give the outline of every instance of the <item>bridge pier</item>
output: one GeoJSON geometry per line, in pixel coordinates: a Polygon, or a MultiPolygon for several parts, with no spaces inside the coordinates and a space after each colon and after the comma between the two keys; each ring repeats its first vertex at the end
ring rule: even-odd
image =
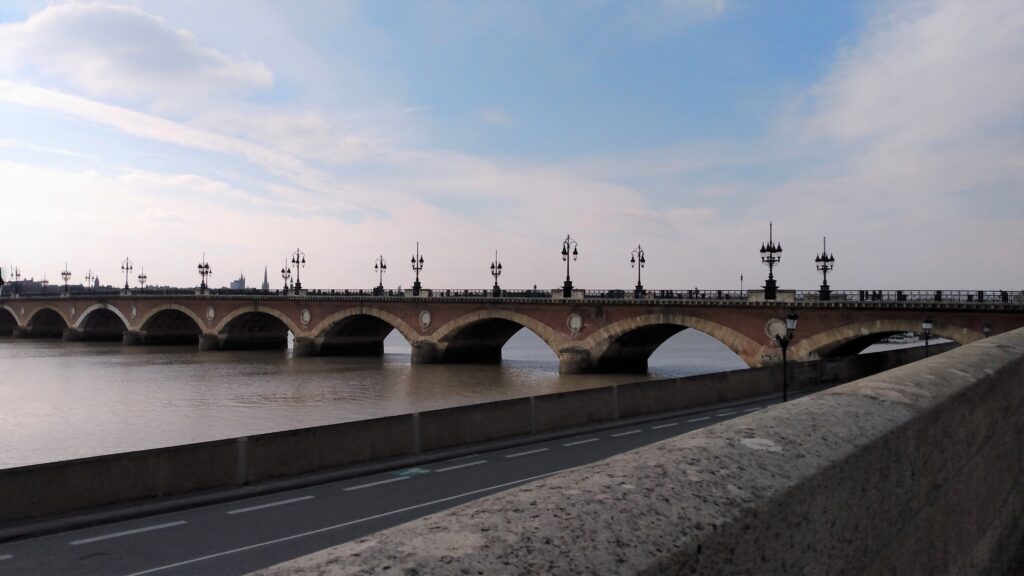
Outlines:
{"type": "Polygon", "coordinates": [[[307,337],[301,337],[295,336],[293,342],[293,346],[292,357],[304,357],[317,355],[319,348],[315,338],[307,337]]]}
{"type": "Polygon", "coordinates": [[[411,351],[411,363],[416,364],[425,364],[436,363],[440,360],[437,346],[435,343],[427,341],[419,341],[412,344],[411,351]]]}
{"type": "Polygon", "coordinates": [[[580,348],[568,348],[558,351],[559,361],[559,374],[579,374],[591,372],[593,367],[590,354],[587,350],[580,348]]]}
{"type": "Polygon", "coordinates": [[[83,340],[83,330],[76,328],[65,328],[62,335],[62,340],[66,342],[75,342],[83,340]]]}
{"type": "Polygon", "coordinates": [[[145,344],[145,339],[143,335],[140,331],[132,330],[127,330],[123,332],[122,339],[122,343],[127,346],[139,346],[145,344]]]}
{"type": "Polygon", "coordinates": [[[199,351],[214,351],[221,350],[223,342],[221,336],[217,334],[212,334],[204,333],[199,335],[198,347],[199,351]]]}

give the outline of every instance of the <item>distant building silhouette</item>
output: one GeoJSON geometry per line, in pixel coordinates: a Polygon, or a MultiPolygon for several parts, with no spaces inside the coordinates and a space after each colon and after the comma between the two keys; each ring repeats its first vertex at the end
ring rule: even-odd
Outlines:
{"type": "Polygon", "coordinates": [[[269,291],[270,287],[268,279],[268,275],[267,268],[265,265],[265,268],[264,279],[261,287],[263,291],[269,291]]]}
{"type": "Polygon", "coordinates": [[[244,275],[244,271],[240,276],[239,279],[235,280],[230,283],[230,289],[237,290],[244,290],[246,287],[246,283],[244,275]]]}

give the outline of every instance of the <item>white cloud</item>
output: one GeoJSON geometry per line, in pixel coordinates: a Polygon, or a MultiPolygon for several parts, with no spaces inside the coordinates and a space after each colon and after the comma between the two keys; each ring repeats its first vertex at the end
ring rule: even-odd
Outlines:
{"type": "Polygon", "coordinates": [[[484,124],[494,126],[500,126],[509,125],[512,120],[510,115],[505,110],[500,107],[493,107],[485,109],[479,111],[479,118],[484,124]]]}
{"type": "Polygon", "coordinates": [[[162,20],[134,7],[98,3],[47,6],[23,22],[0,25],[0,73],[41,72],[44,76],[61,79],[90,95],[177,109],[184,105],[195,105],[217,96],[242,94],[272,86],[273,75],[263,63],[242,58],[235,58],[204,46],[189,32],[168,27],[162,20]]]}

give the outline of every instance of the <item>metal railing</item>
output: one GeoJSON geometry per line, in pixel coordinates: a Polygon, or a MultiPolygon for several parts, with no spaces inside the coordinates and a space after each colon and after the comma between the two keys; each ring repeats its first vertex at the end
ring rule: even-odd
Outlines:
{"type": "MultiPolygon", "coordinates": [[[[70,289],[68,295],[72,297],[100,297],[105,298],[129,295],[133,297],[172,297],[176,296],[251,297],[384,298],[412,298],[412,289],[310,289],[297,293],[293,290],[230,289],[168,288],[125,289],[108,287],[93,289],[70,289]]],[[[1024,305],[1024,292],[999,290],[832,290],[827,301],[839,303],[844,302],[996,304],[1024,305]]],[[[578,290],[585,300],[616,300],[633,301],[656,300],[741,301],[750,300],[751,291],[695,289],[685,290],[645,290],[640,296],[632,289],[578,290]]],[[[561,300],[562,289],[501,289],[496,296],[493,289],[424,289],[421,297],[452,299],[516,299],[561,300]]],[[[63,288],[49,287],[45,290],[19,290],[9,282],[4,285],[0,300],[14,297],[35,298],[59,298],[65,295],[63,288]]],[[[819,290],[798,290],[791,292],[795,302],[825,302],[819,290]]],[[[786,292],[781,292],[779,302],[784,300],[786,292]]]]}

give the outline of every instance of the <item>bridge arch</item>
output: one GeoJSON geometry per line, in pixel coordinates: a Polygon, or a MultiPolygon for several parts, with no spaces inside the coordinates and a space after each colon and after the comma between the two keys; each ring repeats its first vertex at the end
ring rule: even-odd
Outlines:
{"type": "Polygon", "coordinates": [[[356,306],[333,313],[316,324],[310,331],[318,342],[318,354],[329,355],[377,355],[383,353],[383,341],[392,330],[396,330],[412,345],[422,337],[411,325],[392,313],[374,307],[356,306]]]}
{"type": "MultiPolygon", "coordinates": [[[[843,325],[820,332],[798,342],[791,348],[794,359],[807,359],[855,355],[884,337],[905,332],[921,332],[921,316],[912,318],[891,318],[843,325]]],[[[984,334],[979,330],[970,329],[936,320],[932,333],[934,337],[946,338],[962,345],[984,338],[984,334]]]]}
{"type": "Polygon", "coordinates": [[[203,330],[203,321],[192,309],[176,304],[165,304],[155,308],[142,317],[138,324],[142,341],[147,344],[195,344],[203,330]]]}
{"type": "Polygon", "coordinates": [[[48,338],[57,338],[62,336],[65,329],[72,325],[68,318],[57,308],[45,306],[33,311],[25,323],[27,330],[26,334],[31,337],[48,338]]]}
{"type": "Polygon", "coordinates": [[[220,345],[221,349],[285,349],[288,344],[288,333],[299,334],[300,330],[287,315],[275,308],[258,306],[239,308],[226,315],[214,330],[221,338],[220,345]]]}
{"type": "Polygon", "coordinates": [[[74,326],[80,332],[83,339],[96,340],[121,340],[125,331],[129,330],[131,323],[118,308],[104,303],[97,303],[87,308],[79,314],[74,326]]]}
{"type": "Polygon", "coordinates": [[[501,361],[501,350],[505,343],[517,332],[523,328],[530,330],[549,346],[557,357],[560,351],[570,344],[570,340],[543,322],[524,314],[504,309],[474,311],[459,317],[439,327],[433,336],[438,348],[438,358],[444,362],[496,363],[501,361]]]}
{"type": "Polygon", "coordinates": [[[646,372],[648,359],[654,351],[670,337],[687,328],[693,328],[714,338],[734,352],[749,366],[753,367],[758,365],[762,344],[731,328],[713,321],[685,314],[651,314],[622,320],[612,323],[593,334],[581,343],[581,347],[589,352],[591,368],[599,372],[646,372]]]}

